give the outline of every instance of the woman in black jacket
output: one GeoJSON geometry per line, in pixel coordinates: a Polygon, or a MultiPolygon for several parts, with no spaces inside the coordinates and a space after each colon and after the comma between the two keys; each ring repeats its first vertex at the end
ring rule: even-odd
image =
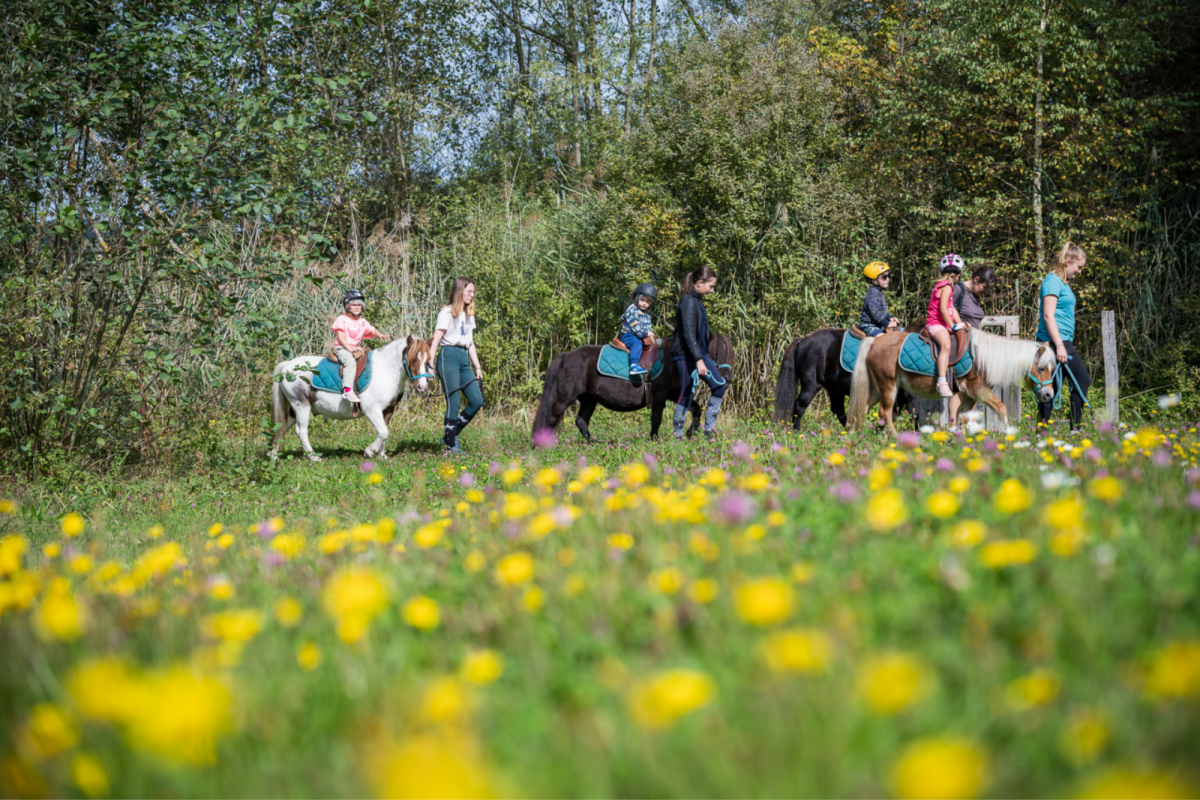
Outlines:
{"type": "Polygon", "coordinates": [[[709,327],[703,297],[714,290],[718,275],[708,266],[703,266],[685,276],[675,319],[675,335],[671,356],[682,388],[674,413],[673,426],[675,439],[683,438],[685,418],[697,387],[692,375],[708,384],[712,392],[705,412],[704,432],[707,437],[714,438],[717,419],[727,385],[708,353],[709,327]]]}

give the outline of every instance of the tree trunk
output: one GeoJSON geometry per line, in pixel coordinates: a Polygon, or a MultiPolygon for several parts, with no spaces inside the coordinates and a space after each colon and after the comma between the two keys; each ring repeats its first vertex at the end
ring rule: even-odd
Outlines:
{"type": "Polygon", "coordinates": [[[511,6],[512,10],[512,23],[511,28],[514,39],[514,50],[518,65],[520,80],[522,84],[526,81],[527,71],[522,42],[521,28],[519,22],[521,11],[520,12],[519,0],[512,0],[511,6]]]}
{"type": "Polygon", "coordinates": [[[596,28],[595,0],[585,0],[587,19],[587,32],[589,59],[588,70],[592,85],[592,105],[597,119],[601,119],[603,112],[601,87],[597,63],[599,57],[596,28]]]}
{"type": "Polygon", "coordinates": [[[566,60],[572,93],[573,117],[571,166],[577,168],[581,163],[581,149],[580,138],[581,116],[580,75],[578,67],[579,55],[575,0],[567,0],[567,8],[568,28],[566,60]]]}
{"type": "Polygon", "coordinates": [[[648,63],[646,86],[648,87],[653,84],[655,73],[655,61],[657,45],[657,6],[658,0],[650,0],[650,39],[648,63]]]}
{"type": "Polygon", "coordinates": [[[1032,199],[1036,263],[1039,270],[1043,269],[1045,264],[1045,250],[1042,195],[1044,114],[1043,107],[1043,66],[1044,38],[1047,25],[1047,7],[1043,3],[1037,43],[1034,123],[1034,153],[1032,199]]]}
{"type": "Polygon", "coordinates": [[[624,124],[625,136],[631,135],[631,113],[634,73],[636,69],[637,41],[637,29],[636,0],[630,0],[629,25],[629,46],[627,64],[627,75],[625,91],[624,124]]]}

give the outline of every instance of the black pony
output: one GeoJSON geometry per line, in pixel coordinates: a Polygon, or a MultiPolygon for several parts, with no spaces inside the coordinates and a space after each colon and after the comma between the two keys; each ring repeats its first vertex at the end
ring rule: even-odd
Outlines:
{"type": "MultiPolygon", "coordinates": [[[[824,388],[829,398],[831,411],[843,426],[847,425],[846,402],[851,386],[851,373],[841,367],[840,358],[843,341],[847,331],[839,328],[821,328],[792,343],[784,353],[775,392],[774,421],[779,422],[792,420],[794,430],[799,431],[802,417],[818,392],[824,388]]],[[[904,407],[913,412],[913,399],[906,391],[898,390],[895,407],[904,407]]],[[[905,329],[911,332],[920,331],[920,324],[905,329]]]]}
{"type": "MultiPolygon", "coordinates": [[[[590,419],[598,405],[617,412],[628,412],[647,407],[647,392],[645,386],[600,374],[597,368],[602,345],[587,345],[556,356],[548,366],[542,395],[532,428],[533,435],[544,429],[554,430],[560,424],[566,410],[575,402],[580,404],[574,423],[586,442],[592,440],[589,428],[590,419]]],[[[669,356],[674,339],[668,337],[663,340],[664,365],[662,371],[650,384],[651,438],[657,438],[665,406],[679,397],[681,384],[669,356]]],[[[733,348],[728,337],[713,334],[708,343],[710,356],[718,363],[720,372],[727,381],[732,379],[733,348]]],[[[690,407],[692,419],[686,435],[692,436],[700,424],[701,408],[694,397],[690,407]]]]}

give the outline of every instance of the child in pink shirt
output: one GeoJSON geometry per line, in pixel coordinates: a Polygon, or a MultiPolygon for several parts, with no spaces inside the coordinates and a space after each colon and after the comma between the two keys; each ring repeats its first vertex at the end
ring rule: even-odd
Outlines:
{"type": "Polygon", "coordinates": [[[937,391],[943,397],[950,397],[952,393],[948,382],[949,351],[951,344],[950,332],[961,327],[962,323],[957,311],[952,302],[953,287],[959,281],[963,267],[963,259],[955,254],[949,254],[942,258],[940,267],[943,278],[935,285],[927,311],[926,325],[939,347],[937,359],[937,391]]]}
{"type": "Polygon", "coordinates": [[[337,317],[330,327],[336,338],[333,354],[342,367],[343,396],[352,403],[362,402],[354,390],[354,383],[356,371],[355,360],[362,352],[362,342],[368,338],[377,338],[383,341],[388,341],[390,336],[383,334],[363,318],[366,298],[360,290],[348,290],[344,296],[343,305],[345,313],[337,317]]]}

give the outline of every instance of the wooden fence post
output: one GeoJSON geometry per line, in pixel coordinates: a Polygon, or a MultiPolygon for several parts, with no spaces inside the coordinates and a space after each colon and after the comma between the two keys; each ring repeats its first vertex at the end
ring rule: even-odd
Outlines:
{"type": "Polygon", "coordinates": [[[1101,310],[1103,355],[1105,370],[1106,392],[1105,415],[1108,420],[1115,425],[1119,422],[1119,383],[1115,320],[1115,312],[1111,310],[1101,310]]]}

